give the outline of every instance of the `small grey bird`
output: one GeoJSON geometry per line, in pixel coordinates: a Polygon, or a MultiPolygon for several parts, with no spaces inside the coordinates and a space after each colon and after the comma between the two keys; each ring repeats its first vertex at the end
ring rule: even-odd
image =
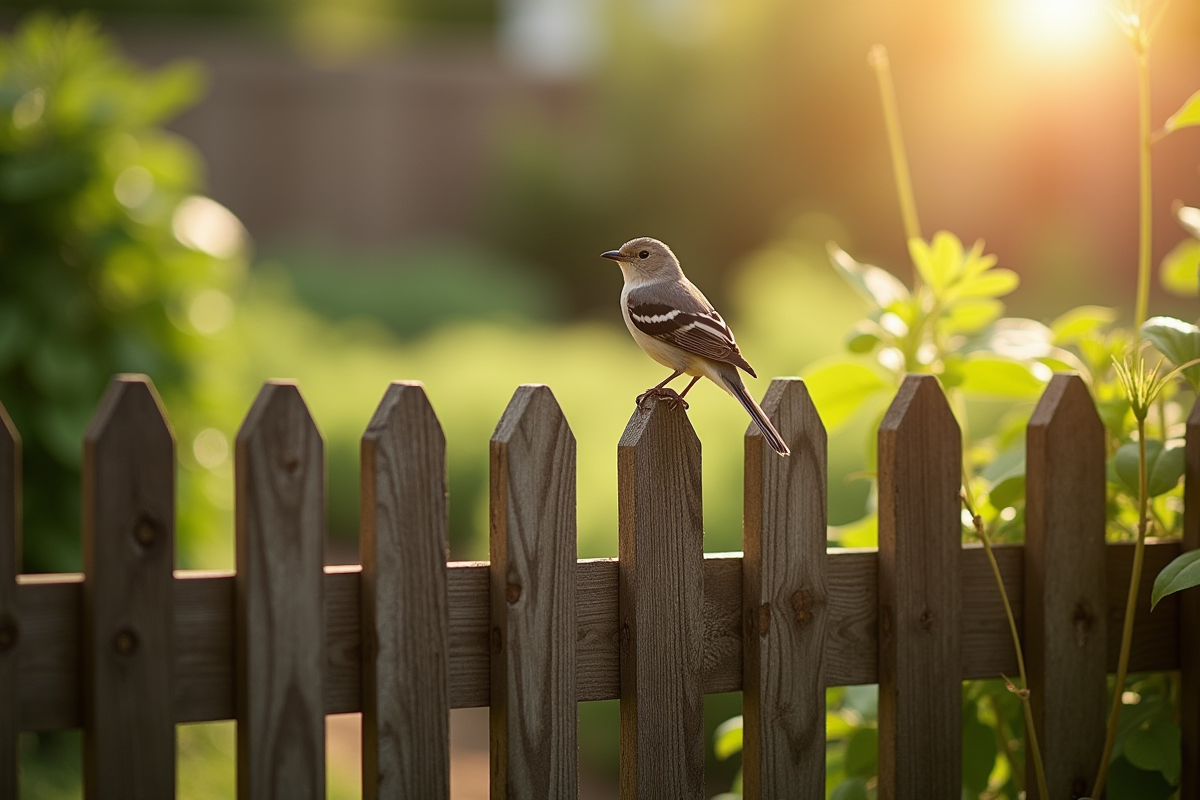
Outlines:
{"type": "Polygon", "coordinates": [[[646,396],[661,396],[688,405],[683,398],[700,377],[707,377],[739,401],[759,428],[768,444],[782,456],[790,455],[790,449],[744,386],[738,367],[755,377],[756,373],[742,355],[727,324],[700,291],[684,276],[676,256],[665,243],[649,237],[631,239],[618,249],[602,253],[602,257],[617,261],[625,278],[621,297],[622,315],[634,339],[650,357],[674,371],[666,379],[637,398],[639,405],[646,396]],[[694,377],[681,394],[665,385],[685,372],[694,377]]]}

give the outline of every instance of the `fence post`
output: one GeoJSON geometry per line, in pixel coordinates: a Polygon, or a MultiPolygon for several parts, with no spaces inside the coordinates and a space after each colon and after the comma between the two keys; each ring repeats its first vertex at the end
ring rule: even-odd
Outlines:
{"type": "Polygon", "coordinates": [[[19,705],[18,674],[20,646],[20,630],[17,609],[17,592],[16,577],[21,568],[21,440],[4,407],[0,403],[0,800],[16,800],[18,787],[19,705]]]}
{"type": "MultiPolygon", "coordinates": [[[[1179,593],[1180,610],[1178,631],[1180,645],[1182,753],[1181,791],[1180,800],[1200,800],[1200,635],[1200,589],[1192,588],[1179,593]]],[[[1192,409],[1187,421],[1184,519],[1182,552],[1200,549],[1200,399],[1192,409]]]]}
{"type": "MultiPolygon", "coordinates": [[[[1091,395],[1079,375],[1056,374],[1047,387],[1027,426],[1026,537],[1024,552],[1024,644],[1034,725],[1046,770],[1047,788],[1051,798],[1079,797],[1087,793],[1102,751],[1106,721],[1106,669],[1105,434],[1091,395]]],[[[1032,758],[1026,758],[1026,786],[1030,800],[1039,798],[1032,758]]]]}
{"type": "Polygon", "coordinates": [[[325,483],[322,439],[295,384],[269,381],[258,394],[237,436],[235,454],[236,577],[235,584],[237,742],[238,796],[244,800],[301,800],[325,796],[325,746],[323,666],[324,619],[323,572],[325,483]]]}
{"type": "Polygon", "coordinates": [[[700,443],[683,409],[653,397],[632,415],[618,446],[620,672],[620,795],[627,800],[702,798],[704,767],[703,702],[703,535],[700,443]]]}
{"type": "Polygon", "coordinates": [[[879,799],[957,797],[961,794],[961,658],[959,612],[961,544],[961,433],[935,377],[909,375],[883,419],[879,433],[879,799]]]}
{"type": "Polygon", "coordinates": [[[362,438],[361,464],[362,662],[363,712],[362,716],[363,794],[365,800],[406,797],[449,798],[450,755],[449,750],[448,620],[446,561],[448,533],[445,444],[443,431],[420,383],[391,383],[362,438]]]}
{"type": "Polygon", "coordinates": [[[791,796],[823,797],[825,792],[825,630],[828,615],[826,585],[826,480],[827,439],[825,430],[803,382],[798,379],[773,380],[761,406],[791,448],[792,456],[783,459],[768,447],[755,425],[746,433],[743,550],[743,771],[745,796],[753,800],[791,796]]]}
{"type": "Polygon", "coordinates": [[[175,457],[174,440],[154,388],[147,377],[123,375],[113,378],[85,435],[83,471],[83,527],[84,793],[86,797],[157,798],[174,797],[176,755],[171,674],[174,656],[173,580],[175,519],[174,496],[175,457]]]}
{"type": "Polygon", "coordinates": [[[491,700],[491,798],[577,797],[576,598],[576,442],[549,387],[525,384],[516,390],[490,441],[490,494],[491,700]]]}

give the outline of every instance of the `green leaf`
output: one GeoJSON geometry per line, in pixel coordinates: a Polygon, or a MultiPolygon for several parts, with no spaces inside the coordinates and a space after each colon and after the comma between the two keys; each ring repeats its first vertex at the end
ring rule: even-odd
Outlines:
{"type": "MultiPolygon", "coordinates": [[[[1176,367],[1200,358],[1200,327],[1171,317],[1159,316],[1147,320],[1142,327],[1143,335],[1176,367]]],[[[1185,369],[1182,373],[1196,390],[1200,392],[1200,364],[1195,364],[1185,369]]]]}
{"type": "Polygon", "coordinates": [[[876,323],[870,320],[860,320],[851,330],[847,336],[846,347],[851,353],[864,354],[872,352],[881,342],[881,329],[876,323]]]}
{"type": "Polygon", "coordinates": [[[1061,315],[1051,323],[1052,339],[1053,344],[1061,346],[1073,344],[1085,337],[1095,333],[1115,320],[1117,315],[1116,308],[1088,305],[1074,308],[1061,315]]]}
{"type": "Polygon", "coordinates": [[[1185,239],[1173,248],[1163,260],[1160,269],[1160,278],[1165,288],[1174,294],[1185,297],[1194,297],[1200,294],[1200,241],[1193,239],[1185,239]]]}
{"type": "Polygon", "coordinates": [[[998,751],[995,736],[991,728],[979,721],[980,720],[972,714],[970,719],[964,721],[962,732],[962,778],[963,786],[970,791],[972,796],[978,796],[987,788],[989,777],[994,767],[998,751]]]}
{"type": "Polygon", "coordinates": [[[1005,308],[1003,303],[994,299],[972,298],[953,303],[937,321],[938,329],[945,333],[952,334],[956,333],[973,334],[999,319],[1003,315],[1005,308]]]}
{"type": "Polygon", "coordinates": [[[869,796],[867,783],[863,778],[853,777],[840,784],[835,788],[830,796],[830,800],[869,800],[869,796]]]}
{"type": "MultiPolygon", "coordinates": [[[[1166,493],[1175,487],[1182,476],[1185,468],[1184,447],[1178,446],[1167,448],[1159,440],[1147,439],[1146,443],[1147,479],[1147,491],[1149,496],[1153,497],[1166,493]]],[[[1136,497],[1139,491],[1139,452],[1138,443],[1130,441],[1123,444],[1115,454],[1113,463],[1115,474],[1123,485],[1136,497]]]]}
{"type": "Polygon", "coordinates": [[[839,546],[845,548],[876,547],[878,543],[878,522],[877,515],[872,513],[854,522],[843,525],[830,527],[827,534],[828,538],[837,542],[839,546]]]}
{"type": "Polygon", "coordinates": [[[945,231],[938,231],[930,243],[918,238],[910,239],[908,243],[911,257],[921,279],[939,295],[954,281],[960,277],[962,272],[964,251],[960,240],[952,233],[945,231]]]}
{"type": "Polygon", "coordinates": [[[1181,770],[1181,730],[1172,718],[1166,715],[1157,715],[1149,722],[1129,732],[1123,744],[1123,755],[1134,766],[1144,770],[1160,772],[1170,783],[1178,782],[1181,770]]]}
{"type": "Polygon", "coordinates": [[[1190,126],[1200,125],[1200,91],[1197,91],[1167,120],[1163,127],[1164,132],[1168,133],[1190,126]]]}
{"type": "Polygon", "coordinates": [[[952,290],[951,295],[955,298],[996,298],[1009,294],[1019,286],[1019,276],[1014,271],[1005,269],[991,269],[975,277],[966,278],[952,290]]]}
{"type": "Polygon", "coordinates": [[[1163,597],[1183,590],[1200,586],[1200,549],[1186,552],[1177,557],[1163,569],[1155,579],[1151,599],[1153,609],[1163,597]]]}
{"type": "Polygon", "coordinates": [[[890,273],[876,266],[859,263],[833,243],[829,243],[828,250],[832,264],[842,277],[871,304],[881,310],[886,310],[896,303],[908,299],[910,295],[908,288],[899,280],[890,273]]]}
{"type": "Polygon", "coordinates": [[[893,388],[893,384],[877,370],[857,362],[839,359],[817,364],[803,375],[806,386],[828,432],[832,433],[846,423],[873,397],[889,391],[893,388]]]}
{"type": "Polygon", "coordinates": [[[1175,788],[1165,780],[1160,772],[1139,769],[1131,764],[1128,759],[1122,757],[1112,760],[1110,768],[1108,789],[1106,796],[1111,800],[1166,800],[1174,794],[1175,788]]]}
{"type": "Polygon", "coordinates": [[[878,772],[878,730],[873,727],[862,727],[855,731],[847,742],[844,769],[847,775],[853,777],[872,777],[878,772]]]}
{"type": "Polygon", "coordinates": [[[978,355],[964,360],[959,369],[962,379],[960,387],[967,394],[986,397],[1021,400],[1035,400],[1040,397],[1051,376],[1050,370],[1040,363],[1025,363],[1009,359],[978,355]]]}
{"type": "Polygon", "coordinates": [[[717,759],[726,760],[743,749],[743,717],[740,715],[727,720],[719,725],[714,733],[714,753],[717,759]]]}

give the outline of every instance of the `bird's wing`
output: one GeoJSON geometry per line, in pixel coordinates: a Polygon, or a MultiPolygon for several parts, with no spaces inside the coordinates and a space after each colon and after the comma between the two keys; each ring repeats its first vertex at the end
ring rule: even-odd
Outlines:
{"type": "Polygon", "coordinates": [[[741,354],[731,331],[718,312],[705,302],[697,303],[691,296],[686,304],[693,307],[689,310],[680,309],[677,304],[649,298],[631,292],[627,300],[630,319],[637,328],[644,333],[697,355],[717,361],[728,362],[741,368],[753,377],[757,377],[753,369],[741,354]]]}

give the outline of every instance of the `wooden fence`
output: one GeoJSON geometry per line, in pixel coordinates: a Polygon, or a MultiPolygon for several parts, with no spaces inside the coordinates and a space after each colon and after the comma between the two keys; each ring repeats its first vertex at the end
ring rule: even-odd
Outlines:
{"type": "MultiPolygon", "coordinates": [[[[635,413],[618,445],[619,559],[576,560],[575,440],[549,388],[520,386],[491,439],[491,562],[448,564],[445,447],[439,423],[419,383],[392,383],[362,438],[362,567],[324,567],[324,444],[295,385],[270,382],[258,396],[236,439],[236,573],[174,572],[174,439],[156,395],[146,378],[115,378],[84,440],[84,575],[19,575],[20,445],[10,421],[0,412],[0,796],[15,798],[17,732],[83,728],[86,795],[97,798],[167,798],[175,793],[176,723],[237,719],[239,797],[297,799],[324,795],[324,715],[362,710],[364,797],[436,798],[449,796],[449,708],[490,705],[493,797],[560,798],[576,796],[576,703],[620,698],[621,795],[630,798],[700,798],[703,788],[702,702],[704,693],[743,690],[745,787],[748,798],[824,798],[826,686],[879,683],[879,798],[959,798],[961,680],[1016,674],[1016,662],[1000,599],[982,549],[961,544],[959,429],[934,378],[909,377],[879,430],[879,550],[826,550],[826,433],[801,381],[775,380],[762,403],[795,454],[779,459],[752,430],[745,442],[744,555],[702,553],[701,448],[684,412],[659,402],[635,413]]],[[[999,563],[1025,643],[1035,712],[1054,798],[1086,789],[1102,747],[1107,673],[1114,670],[1133,546],[1104,542],[1104,433],[1085,385],[1076,377],[1056,376],[1028,426],[1027,544],[997,548],[999,563]]],[[[1181,670],[1185,800],[1200,798],[1200,598],[1195,591],[1172,596],[1149,614],[1149,579],[1139,606],[1132,670],[1181,670]]],[[[1197,409],[1188,422],[1185,538],[1147,545],[1147,576],[1200,541],[1200,416],[1197,409]]]]}

